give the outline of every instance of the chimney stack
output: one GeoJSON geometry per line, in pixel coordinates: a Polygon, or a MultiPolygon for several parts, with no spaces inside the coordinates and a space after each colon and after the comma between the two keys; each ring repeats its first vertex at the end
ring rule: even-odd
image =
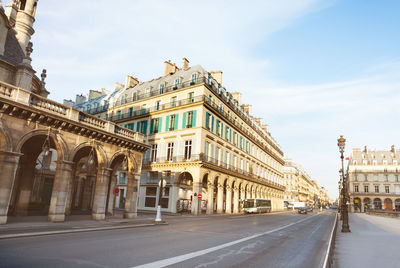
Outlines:
{"type": "Polygon", "coordinates": [[[189,60],[185,57],[181,60],[183,61],[182,64],[182,68],[183,70],[187,70],[189,67],[189,60]]]}
{"type": "Polygon", "coordinates": [[[362,152],[367,153],[367,146],[364,146],[364,151],[362,152]]]}
{"type": "Polygon", "coordinates": [[[395,146],[393,144],[391,147],[391,152],[394,153],[395,153],[395,146]]]}
{"type": "Polygon", "coordinates": [[[262,124],[261,125],[262,118],[254,118],[255,122],[259,125],[261,126],[262,124]]]}
{"type": "Polygon", "coordinates": [[[219,71],[210,71],[211,76],[221,85],[222,85],[222,71],[218,70],[219,71]]]}
{"type": "Polygon", "coordinates": [[[249,116],[250,114],[250,105],[248,104],[244,104],[240,106],[243,108],[244,112],[248,114],[249,116]]]}
{"type": "Polygon", "coordinates": [[[263,124],[262,126],[261,124],[262,129],[266,132],[268,133],[268,125],[267,124],[263,124]]]}
{"type": "Polygon", "coordinates": [[[165,61],[164,64],[164,73],[163,75],[164,77],[168,75],[173,74],[177,71],[179,71],[179,68],[175,65],[177,64],[170,62],[172,61],[165,61]]]}
{"type": "Polygon", "coordinates": [[[128,75],[126,76],[125,85],[125,89],[126,89],[136,86],[138,83],[139,85],[139,80],[136,78],[132,76],[128,75]]]}
{"type": "Polygon", "coordinates": [[[241,95],[243,95],[239,92],[233,92],[231,93],[234,100],[235,99],[237,101],[239,106],[241,106],[241,95]]]}

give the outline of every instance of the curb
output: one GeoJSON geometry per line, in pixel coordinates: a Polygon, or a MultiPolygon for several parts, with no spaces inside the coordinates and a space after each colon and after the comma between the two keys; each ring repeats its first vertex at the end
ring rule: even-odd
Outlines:
{"type": "Polygon", "coordinates": [[[52,235],[67,234],[74,233],[87,232],[91,232],[108,230],[129,229],[129,228],[144,227],[163,225],[168,225],[167,221],[166,222],[158,223],[138,224],[136,225],[118,226],[103,227],[87,228],[78,229],[66,230],[53,231],[37,232],[24,233],[18,234],[0,235],[0,240],[4,239],[21,238],[29,237],[44,236],[52,235]]]}
{"type": "Polygon", "coordinates": [[[322,267],[325,268],[330,267],[328,268],[333,267],[333,260],[334,250],[336,238],[336,233],[338,222],[338,214],[335,215],[335,220],[333,226],[330,237],[326,254],[324,262],[322,267]]]}

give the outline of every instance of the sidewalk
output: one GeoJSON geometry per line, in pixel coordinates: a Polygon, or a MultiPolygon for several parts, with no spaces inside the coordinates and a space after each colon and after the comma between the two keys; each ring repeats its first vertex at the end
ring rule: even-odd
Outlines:
{"type": "Polygon", "coordinates": [[[100,221],[91,220],[91,215],[75,215],[67,216],[66,221],[55,223],[47,221],[47,216],[10,217],[8,223],[4,225],[0,225],[0,239],[23,237],[45,235],[82,232],[130,228],[156,225],[154,221],[155,217],[155,213],[138,213],[137,217],[133,219],[124,219],[121,213],[117,212],[115,216],[107,217],[106,220],[100,221]]]}
{"type": "Polygon", "coordinates": [[[351,233],[341,233],[341,228],[342,222],[339,220],[334,255],[334,261],[335,267],[344,268],[350,267],[354,268],[361,267],[365,268],[372,267],[383,267],[388,268],[395,267],[399,267],[400,260],[398,255],[400,242],[400,219],[387,218],[363,214],[355,214],[349,213],[349,222],[351,233]]]}

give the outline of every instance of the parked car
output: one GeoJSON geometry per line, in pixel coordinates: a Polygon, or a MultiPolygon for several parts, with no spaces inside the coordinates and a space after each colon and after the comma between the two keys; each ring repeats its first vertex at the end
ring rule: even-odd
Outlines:
{"type": "Polygon", "coordinates": [[[330,206],[329,209],[333,210],[337,210],[338,208],[338,206],[334,205],[332,206],[330,206]]]}
{"type": "Polygon", "coordinates": [[[301,214],[307,214],[307,208],[305,207],[301,207],[298,209],[298,213],[301,214]]]}
{"type": "Polygon", "coordinates": [[[310,206],[307,206],[306,208],[307,212],[312,212],[313,210],[314,209],[310,206]]]}

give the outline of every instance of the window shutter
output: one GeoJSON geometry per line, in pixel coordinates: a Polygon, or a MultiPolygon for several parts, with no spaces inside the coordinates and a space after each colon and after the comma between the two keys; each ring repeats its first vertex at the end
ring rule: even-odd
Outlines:
{"type": "Polygon", "coordinates": [[[223,122],[221,122],[221,130],[220,135],[222,139],[224,131],[223,129],[223,125],[224,127],[223,122]]]}
{"type": "Polygon", "coordinates": [[[229,140],[231,143],[232,139],[232,131],[230,128],[229,133],[229,140]]]}
{"type": "Polygon", "coordinates": [[[214,116],[211,116],[211,132],[215,131],[214,130],[214,116]]]}
{"type": "Polygon", "coordinates": [[[126,124],[125,123],[124,128],[128,128],[128,124],[126,124]]]}
{"type": "Polygon", "coordinates": [[[218,131],[219,121],[220,120],[216,119],[216,133],[218,136],[218,131]]]}
{"type": "Polygon", "coordinates": [[[183,114],[182,125],[182,129],[185,129],[186,127],[186,116],[187,112],[184,112],[183,114]]]}
{"type": "Polygon", "coordinates": [[[206,112],[205,125],[206,129],[209,129],[209,114],[210,113],[206,112]]]}
{"type": "Polygon", "coordinates": [[[153,134],[153,131],[154,119],[151,119],[150,128],[150,134],[149,132],[150,135],[153,134]]]}
{"type": "Polygon", "coordinates": [[[177,130],[178,128],[178,114],[175,114],[175,121],[174,130],[177,130]]]}
{"type": "Polygon", "coordinates": [[[192,123],[192,127],[195,127],[196,125],[196,110],[193,111],[193,114],[192,119],[193,117],[192,121],[193,119],[192,123]]]}
{"type": "Polygon", "coordinates": [[[144,125],[143,134],[146,135],[147,134],[147,130],[148,120],[144,120],[146,121],[143,121],[144,125]]]}
{"type": "Polygon", "coordinates": [[[168,127],[169,123],[169,116],[167,116],[166,119],[165,131],[168,131],[169,125],[168,127]]]}
{"type": "Polygon", "coordinates": [[[158,132],[162,132],[162,117],[159,118],[158,132]]]}
{"type": "Polygon", "coordinates": [[[136,132],[139,132],[140,130],[140,122],[137,122],[136,132]]]}

